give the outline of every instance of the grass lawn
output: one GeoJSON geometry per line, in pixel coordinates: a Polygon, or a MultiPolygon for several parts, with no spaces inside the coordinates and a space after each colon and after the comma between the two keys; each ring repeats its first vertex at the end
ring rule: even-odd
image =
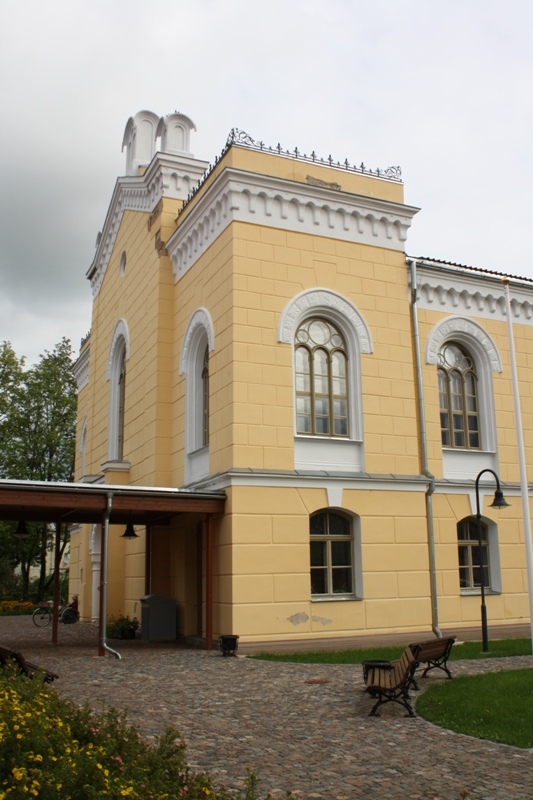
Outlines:
{"type": "MultiPolygon", "coordinates": [[[[358,664],[367,659],[394,660],[400,658],[405,647],[395,647],[330,651],[286,653],[260,653],[248,657],[263,660],[304,663],[358,664]]],[[[474,641],[452,646],[450,660],[469,659],[526,655],[532,655],[532,639],[524,638],[522,639],[506,639],[489,642],[489,654],[482,653],[482,643],[474,641]]]]}
{"type": "Polygon", "coordinates": [[[475,737],[525,748],[533,748],[533,668],[492,673],[482,675],[457,678],[431,686],[416,699],[416,711],[423,718],[444,728],[475,737]]]}

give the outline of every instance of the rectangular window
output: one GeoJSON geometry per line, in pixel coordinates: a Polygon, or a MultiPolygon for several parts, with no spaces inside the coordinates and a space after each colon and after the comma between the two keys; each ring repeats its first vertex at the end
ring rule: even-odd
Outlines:
{"type": "Polygon", "coordinates": [[[353,556],[353,534],[351,521],[343,515],[327,512],[312,515],[310,522],[310,533],[311,595],[316,596],[336,596],[355,595],[354,579],[353,556]]]}
{"type": "Polygon", "coordinates": [[[481,548],[480,550],[477,528],[477,520],[473,518],[468,520],[464,520],[458,524],[458,545],[460,589],[473,589],[481,587],[482,577],[484,588],[490,588],[489,551],[487,526],[481,522],[481,548]]]}

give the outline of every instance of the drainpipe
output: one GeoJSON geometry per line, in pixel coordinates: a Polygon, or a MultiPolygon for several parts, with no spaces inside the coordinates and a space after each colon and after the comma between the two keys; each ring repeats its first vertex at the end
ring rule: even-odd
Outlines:
{"type": "Polygon", "coordinates": [[[429,470],[428,464],[425,413],[424,404],[422,370],[417,308],[417,287],[416,264],[415,260],[410,260],[411,280],[411,308],[414,337],[418,407],[419,427],[422,473],[428,480],[425,496],[429,559],[432,621],[432,630],[438,638],[442,638],[442,632],[438,626],[438,604],[434,531],[432,501],[432,497],[435,487],[435,478],[429,470]]]}
{"type": "Polygon", "coordinates": [[[113,492],[107,492],[107,505],[106,510],[103,516],[102,527],[101,564],[100,599],[99,640],[99,656],[104,656],[107,651],[121,661],[122,656],[115,650],[107,645],[106,639],[107,603],[108,567],[108,561],[109,521],[111,513],[113,492]]]}

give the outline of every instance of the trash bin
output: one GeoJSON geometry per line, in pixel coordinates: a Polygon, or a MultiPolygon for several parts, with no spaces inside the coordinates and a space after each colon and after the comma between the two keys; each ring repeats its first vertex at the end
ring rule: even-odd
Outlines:
{"type": "Polygon", "coordinates": [[[168,598],[154,594],[150,594],[140,599],[141,605],[141,639],[152,641],[169,641],[176,640],[177,623],[176,602],[174,599],[168,598]]]}

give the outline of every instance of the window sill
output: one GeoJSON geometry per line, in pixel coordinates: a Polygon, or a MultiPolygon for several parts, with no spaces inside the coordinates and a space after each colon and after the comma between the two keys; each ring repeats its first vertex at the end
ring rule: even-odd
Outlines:
{"type": "Polygon", "coordinates": [[[363,599],[354,595],[339,595],[331,596],[323,595],[325,596],[319,595],[321,596],[312,596],[310,601],[314,603],[321,602],[329,602],[340,601],[344,602],[349,601],[359,601],[363,599]]]}
{"type": "MultiPolygon", "coordinates": [[[[481,590],[477,588],[475,589],[460,589],[460,595],[465,597],[472,596],[477,597],[481,597],[481,590]]],[[[484,593],[486,595],[500,595],[503,593],[489,588],[485,588],[484,593]]]]}
{"type": "Polygon", "coordinates": [[[295,433],[295,440],[301,440],[306,441],[310,440],[320,442],[328,441],[361,444],[363,440],[350,438],[349,436],[333,436],[313,434],[295,433]]]}

